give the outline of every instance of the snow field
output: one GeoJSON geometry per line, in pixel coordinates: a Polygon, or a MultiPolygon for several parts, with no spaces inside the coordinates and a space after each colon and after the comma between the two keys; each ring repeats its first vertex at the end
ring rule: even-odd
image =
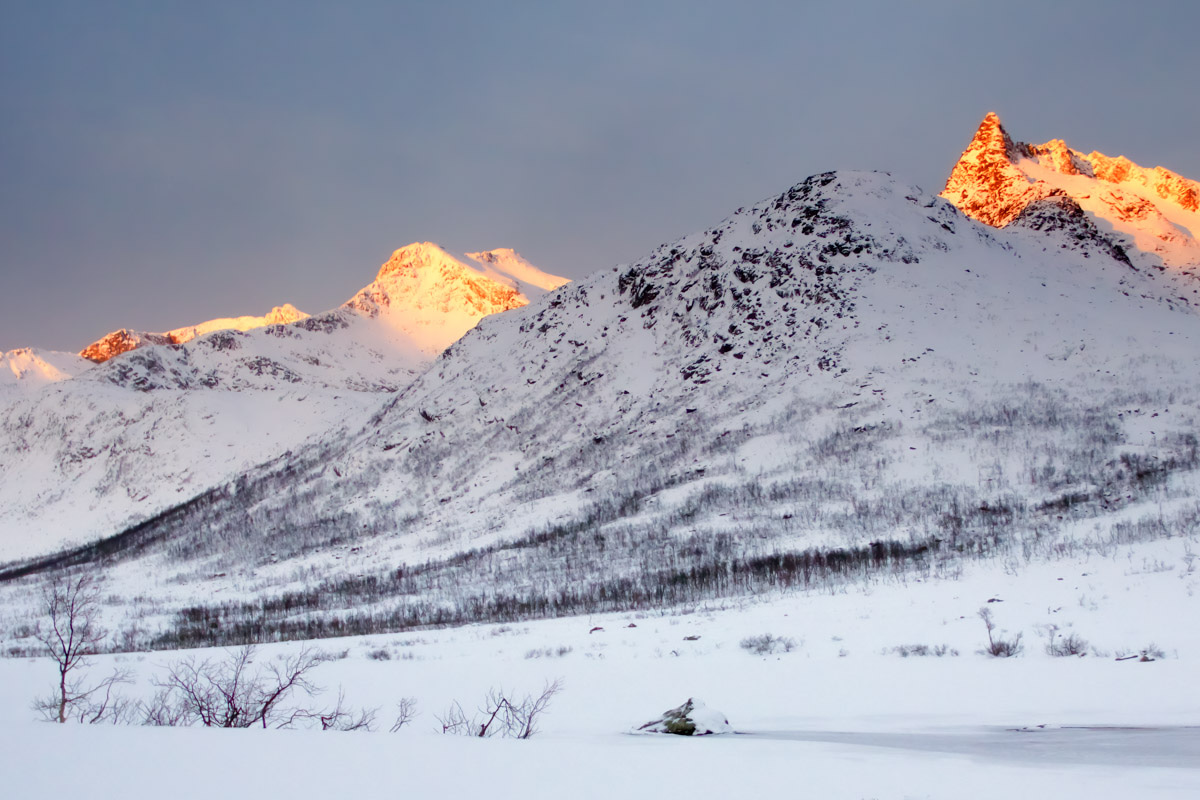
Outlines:
{"type": "MultiPolygon", "coordinates": [[[[334,657],[313,674],[328,704],[342,687],[350,705],[380,706],[379,727],[385,731],[400,697],[416,698],[418,717],[397,734],[58,726],[33,721],[28,701],[51,686],[54,667],[42,659],[0,659],[0,762],[18,798],[65,792],[97,798],[284,797],[431,797],[462,793],[530,797],[743,797],[765,792],[834,798],[1089,797],[1193,798],[1200,790],[1200,693],[1195,680],[1200,634],[1190,622],[1200,608],[1200,575],[1190,568],[1188,540],[1171,540],[1115,549],[1108,557],[1007,567],[999,561],[967,562],[959,579],[841,587],[830,593],[789,594],[654,614],[619,614],[327,640],[309,643],[334,657]],[[491,687],[523,696],[560,677],[565,685],[542,719],[541,733],[529,741],[479,740],[441,735],[436,718],[455,700],[471,711],[491,687]],[[695,739],[627,735],[630,730],[690,697],[724,713],[741,735],[695,739]],[[977,610],[988,606],[1005,635],[1024,633],[1025,652],[1014,659],[994,659],[978,653],[987,636],[977,610]],[[1083,635],[1098,652],[1081,657],[1052,658],[1044,652],[1046,623],[1083,635]],[[794,640],[792,651],[755,656],[739,643],[764,632],[794,640]],[[1116,654],[1154,641],[1166,654],[1154,662],[1116,661],[1116,654]],[[900,656],[894,647],[919,644],[947,647],[944,656],[900,656]],[[1100,744],[1077,744],[1076,726],[1104,728],[1100,744]],[[1160,730],[1117,733],[1112,726],[1160,730]]],[[[135,653],[96,658],[95,676],[116,665],[134,668],[139,677],[133,693],[149,694],[151,678],[180,653],[135,653]]],[[[295,642],[261,647],[259,662],[305,646],[295,642]]]]}

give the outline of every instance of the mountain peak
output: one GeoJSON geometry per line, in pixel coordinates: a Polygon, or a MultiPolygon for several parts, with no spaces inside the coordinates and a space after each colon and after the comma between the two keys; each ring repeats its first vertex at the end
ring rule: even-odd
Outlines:
{"type": "Polygon", "coordinates": [[[972,140],[956,164],[941,195],[970,217],[996,227],[1002,227],[1016,218],[1027,205],[1050,194],[1033,188],[1032,183],[1013,163],[1019,159],[1021,147],[1011,139],[996,113],[989,111],[979,126],[972,140]]]}
{"type": "Polygon", "coordinates": [[[455,264],[462,264],[438,244],[431,242],[414,242],[393,251],[392,255],[381,267],[375,280],[380,280],[407,271],[432,268],[436,269],[455,264]]]}
{"type": "Polygon", "coordinates": [[[458,256],[431,242],[416,242],[397,249],[381,267],[374,281],[346,302],[345,308],[372,317],[382,317],[417,340],[427,352],[441,352],[485,316],[521,307],[547,291],[563,284],[568,280],[540,271],[511,250],[496,250],[458,256]]]}
{"type": "Polygon", "coordinates": [[[438,314],[464,314],[476,318],[525,305],[529,302],[515,288],[497,281],[452,255],[435,243],[421,242],[407,245],[394,251],[390,259],[382,265],[374,281],[346,304],[373,317],[386,310],[402,309],[407,313],[425,311],[438,314]]]}
{"type": "Polygon", "coordinates": [[[1165,266],[1200,266],[1200,184],[1161,167],[1147,170],[1123,156],[1112,158],[1095,151],[1085,154],[1069,147],[1062,139],[1053,139],[1041,144],[1028,144],[1011,139],[997,115],[989,111],[954,168],[941,195],[966,215],[995,227],[1003,227],[1018,217],[1028,206],[1047,197],[1061,195],[1074,199],[1083,209],[1108,225],[1101,225],[1129,238],[1138,250],[1158,258],[1165,266]]]}
{"type": "Polygon", "coordinates": [[[1007,154],[1013,150],[1013,142],[1004,127],[999,116],[995,112],[989,111],[978,127],[971,145],[988,151],[1007,154]]]}

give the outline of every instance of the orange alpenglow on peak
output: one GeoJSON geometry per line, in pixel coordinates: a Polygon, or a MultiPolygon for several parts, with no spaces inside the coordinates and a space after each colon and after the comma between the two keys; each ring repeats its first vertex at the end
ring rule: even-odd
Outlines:
{"type": "Polygon", "coordinates": [[[953,170],[941,195],[968,216],[998,228],[1009,224],[1033,203],[1051,196],[1069,197],[1083,209],[1109,225],[1114,232],[1128,239],[1136,250],[1149,254],[1168,267],[1200,266],[1200,184],[1161,167],[1143,168],[1123,156],[1112,158],[1095,151],[1085,155],[1057,138],[1036,146],[1012,139],[994,112],[987,113],[953,170]]]}
{"type": "Polygon", "coordinates": [[[84,348],[78,355],[97,363],[101,363],[123,353],[148,345],[181,344],[200,336],[220,330],[235,330],[244,331],[270,325],[289,324],[310,316],[286,303],[261,316],[243,316],[231,318],[220,318],[160,333],[144,332],[122,329],[110,333],[84,348]]]}
{"type": "Polygon", "coordinates": [[[450,253],[434,242],[411,243],[394,251],[390,259],[382,265],[373,283],[366,287],[346,304],[375,317],[384,309],[421,309],[443,313],[463,314],[477,319],[487,315],[524,306],[532,299],[564,284],[569,280],[540,271],[512,250],[495,250],[458,256],[450,253]]]}

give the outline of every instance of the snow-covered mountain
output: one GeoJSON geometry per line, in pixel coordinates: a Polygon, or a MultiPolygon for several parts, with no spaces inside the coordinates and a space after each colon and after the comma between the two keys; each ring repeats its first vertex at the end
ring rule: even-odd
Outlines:
{"type": "Polygon", "coordinates": [[[1160,263],[1168,267],[1193,272],[1200,268],[1200,185],[1159,166],[1148,170],[1121,156],[1113,158],[1094,151],[1085,155],[1057,139],[1036,146],[1013,140],[995,113],[988,113],[955,167],[942,194],[968,216],[994,226],[1006,226],[1031,204],[1046,197],[1068,197],[1099,220],[1102,227],[1122,236],[1137,259],[1142,252],[1154,258],[1146,263],[1160,263]]]}
{"type": "MultiPolygon", "coordinates": [[[[1164,536],[1196,515],[1199,396],[1193,356],[1200,339],[1200,317],[1182,296],[1191,278],[1132,260],[1098,219],[1057,194],[1027,204],[1001,230],[970,220],[949,203],[880,173],[821,174],[645,257],[568,286],[532,305],[484,319],[358,429],[316,439],[113,539],[102,552],[127,556],[111,573],[116,584],[153,566],[162,583],[138,590],[176,609],[197,591],[231,593],[231,603],[177,618],[173,642],[319,633],[693,601],[853,569],[933,569],[961,557],[1085,547],[1097,537],[1164,536]],[[1137,528],[1142,514],[1156,509],[1158,525],[1137,528]]],[[[86,562],[101,551],[79,551],[58,563],[86,562]]]]}
{"type": "MultiPolygon", "coordinates": [[[[142,339],[138,347],[93,364],[82,357],[22,350],[4,354],[0,376],[0,559],[26,557],[110,535],[295,447],[314,434],[331,435],[344,426],[359,427],[390,394],[405,386],[444,349],[484,316],[525,305],[528,301],[509,272],[474,258],[457,259],[427,242],[398,249],[382,267],[373,282],[340,307],[321,314],[261,325],[262,317],[219,320],[170,332],[181,344],[142,339]]],[[[551,287],[564,281],[533,268],[511,251],[493,251],[517,267],[516,274],[551,287]]]]}
{"type": "Polygon", "coordinates": [[[75,354],[56,351],[49,351],[32,348],[18,348],[0,354],[0,391],[7,387],[22,387],[26,389],[36,388],[77,375],[93,365],[87,360],[75,354]]]}

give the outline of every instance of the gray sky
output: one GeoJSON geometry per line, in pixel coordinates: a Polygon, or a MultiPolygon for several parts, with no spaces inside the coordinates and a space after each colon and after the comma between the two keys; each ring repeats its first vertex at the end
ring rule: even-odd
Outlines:
{"type": "Polygon", "coordinates": [[[1196,57],[1200,4],[1182,2],[608,2],[229,2],[0,0],[0,351],[26,345],[74,351],[119,326],[158,331],[221,316],[258,314],[287,301],[311,313],[338,305],[369,281],[393,248],[428,239],[455,251],[513,247],[543,269],[573,278],[643,255],[656,245],[712,224],[735,210],[827,169],[885,169],[936,192],[984,114],[994,109],[1019,140],[1056,139],[1200,178],[1196,57]]]}

